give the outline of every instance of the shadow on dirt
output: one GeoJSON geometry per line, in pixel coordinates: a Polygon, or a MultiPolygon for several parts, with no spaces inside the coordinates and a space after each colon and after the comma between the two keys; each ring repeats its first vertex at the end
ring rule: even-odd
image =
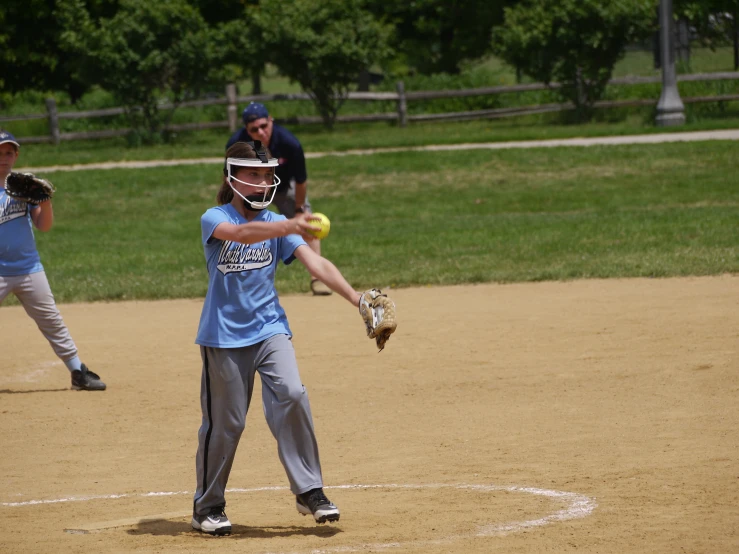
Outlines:
{"type": "Polygon", "coordinates": [[[343,532],[340,528],[327,526],[305,527],[291,526],[252,527],[241,525],[232,525],[232,532],[230,536],[222,537],[215,537],[197,531],[192,528],[189,521],[176,521],[161,519],[153,519],[139,522],[136,527],[127,531],[129,535],[135,535],[173,536],[188,535],[199,536],[205,539],[214,540],[220,538],[224,540],[243,539],[247,538],[251,539],[260,538],[265,539],[295,536],[314,536],[328,538],[343,532]]]}
{"type": "Polygon", "coordinates": [[[72,389],[68,387],[65,388],[49,389],[22,390],[0,389],[0,394],[28,394],[33,393],[54,392],[71,391],[72,389]]]}

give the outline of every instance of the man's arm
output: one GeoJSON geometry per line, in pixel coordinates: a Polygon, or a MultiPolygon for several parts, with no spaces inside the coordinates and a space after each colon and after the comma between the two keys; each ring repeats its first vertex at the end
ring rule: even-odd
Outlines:
{"type": "Polygon", "coordinates": [[[302,211],[302,208],[305,203],[307,194],[307,180],[298,184],[296,181],[295,188],[295,201],[296,211],[302,211]]]}
{"type": "Polygon", "coordinates": [[[293,135],[292,151],[290,155],[291,161],[291,171],[295,181],[295,208],[301,210],[306,201],[307,193],[307,183],[308,177],[304,152],[302,146],[298,140],[293,135]]]}

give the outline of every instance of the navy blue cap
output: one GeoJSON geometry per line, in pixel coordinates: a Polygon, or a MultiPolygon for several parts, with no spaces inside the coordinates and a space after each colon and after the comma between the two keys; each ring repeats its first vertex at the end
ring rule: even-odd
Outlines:
{"type": "Polygon", "coordinates": [[[4,131],[0,130],[0,144],[8,143],[8,142],[13,144],[17,147],[19,147],[19,144],[15,138],[11,133],[4,131]]]}
{"type": "Polygon", "coordinates": [[[269,114],[265,106],[260,103],[252,102],[243,110],[242,117],[244,123],[248,123],[254,121],[258,119],[265,118],[269,117],[269,114]]]}

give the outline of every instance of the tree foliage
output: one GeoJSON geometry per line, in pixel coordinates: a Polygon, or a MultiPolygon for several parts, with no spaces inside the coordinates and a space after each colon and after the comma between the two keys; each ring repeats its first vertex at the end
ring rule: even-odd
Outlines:
{"type": "Polygon", "coordinates": [[[259,18],[265,44],[271,54],[271,60],[285,76],[298,83],[311,97],[326,126],[331,127],[350,87],[357,82],[360,71],[368,69],[386,56],[389,30],[362,8],[359,0],[323,0],[317,3],[312,0],[284,0],[280,2],[267,2],[262,6],[259,18]]]}
{"type": "Polygon", "coordinates": [[[599,0],[525,0],[515,6],[505,10],[505,24],[494,32],[493,50],[510,64],[537,80],[547,83],[560,82],[559,94],[574,104],[579,119],[588,119],[592,114],[593,104],[601,98],[617,61],[622,58],[627,44],[647,37],[654,28],[653,23],[657,0],[621,0],[617,2],[603,2],[599,0]]]}
{"type": "Polygon", "coordinates": [[[395,31],[391,39],[392,48],[406,58],[406,63],[422,74],[446,73],[459,74],[461,62],[481,58],[490,52],[492,28],[503,20],[503,6],[514,4],[516,0],[368,0],[367,6],[377,17],[391,24],[395,31]]]}
{"type": "Polygon", "coordinates": [[[264,71],[269,55],[269,47],[265,44],[263,28],[260,22],[260,9],[258,0],[251,0],[247,2],[242,0],[241,5],[237,12],[228,19],[218,23],[216,31],[222,51],[222,58],[229,76],[229,80],[237,81],[245,77],[251,77],[253,84],[253,94],[261,93],[260,76],[264,71]]]}
{"type": "MultiPolygon", "coordinates": [[[[188,2],[198,9],[203,17],[209,25],[213,26],[234,21],[239,21],[245,9],[259,5],[260,0],[191,0],[188,2]]],[[[244,31],[248,30],[245,27],[244,31]]]]}
{"type": "Polygon", "coordinates": [[[739,18],[739,0],[675,0],[674,9],[675,15],[687,20],[696,31],[698,36],[703,44],[713,49],[719,46],[730,43],[732,34],[737,32],[737,18],[739,18]]]}
{"type": "Polygon", "coordinates": [[[197,10],[185,0],[121,0],[120,8],[113,17],[94,20],[81,0],[60,0],[59,15],[65,29],[62,35],[62,44],[67,51],[77,56],[80,61],[83,78],[88,82],[98,84],[111,92],[126,109],[133,128],[143,130],[148,139],[155,139],[171,119],[174,110],[168,110],[164,116],[160,108],[161,101],[170,100],[175,106],[189,96],[196,96],[212,81],[213,67],[220,66],[213,33],[197,10]]]}
{"type": "MultiPolygon", "coordinates": [[[[87,89],[87,85],[79,78],[77,64],[75,58],[60,51],[60,41],[61,29],[56,18],[55,10],[56,0],[3,0],[0,12],[0,89],[13,93],[31,89],[67,91],[74,103],[87,89]]],[[[88,0],[83,3],[86,10],[95,17],[111,16],[118,9],[118,0],[88,0]]]]}

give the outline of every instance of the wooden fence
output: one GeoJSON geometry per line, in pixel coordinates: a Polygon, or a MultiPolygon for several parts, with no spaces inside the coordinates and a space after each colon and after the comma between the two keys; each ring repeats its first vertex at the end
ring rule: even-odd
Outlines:
{"type": "MultiPolygon", "coordinates": [[[[395,101],[397,111],[382,113],[338,116],[336,122],[387,121],[397,121],[402,128],[409,122],[418,121],[488,119],[571,110],[574,106],[569,103],[556,103],[459,112],[409,115],[407,107],[409,101],[491,95],[509,93],[555,89],[561,86],[557,83],[535,83],[455,90],[417,91],[406,92],[402,81],[397,83],[396,92],[350,92],[346,99],[365,101],[395,101]]],[[[30,137],[21,137],[24,143],[35,143],[48,142],[56,144],[63,140],[76,140],[125,136],[131,129],[122,129],[60,133],[59,120],[102,117],[125,114],[125,109],[121,107],[84,111],[58,112],[54,98],[47,98],[46,103],[46,113],[10,116],[0,116],[0,122],[47,119],[49,123],[49,135],[30,137]]],[[[310,96],[304,93],[288,94],[270,94],[237,96],[235,84],[228,84],[224,97],[182,102],[176,106],[169,104],[160,105],[161,109],[171,109],[175,107],[199,107],[224,104],[226,108],[226,120],[203,123],[173,124],[165,128],[170,131],[177,131],[219,128],[228,128],[232,133],[239,125],[238,105],[253,101],[262,102],[293,100],[310,100],[310,96]]],[[[678,82],[739,80],[739,72],[719,72],[715,73],[679,75],[678,82]]],[[[635,100],[601,101],[594,105],[599,108],[632,107],[656,105],[658,99],[639,99],[635,100]]],[[[739,100],[738,94],[732,94],[682,98],[684,104],[739,100]]],[[[625,77],[610,80],[609,85],[635,85],[661,82],[661,77],[625,77]]],[[[322,118],[313,116],[303,116],[277,120],[282,123],[300,124],[321,122],[322,118]]]]}

